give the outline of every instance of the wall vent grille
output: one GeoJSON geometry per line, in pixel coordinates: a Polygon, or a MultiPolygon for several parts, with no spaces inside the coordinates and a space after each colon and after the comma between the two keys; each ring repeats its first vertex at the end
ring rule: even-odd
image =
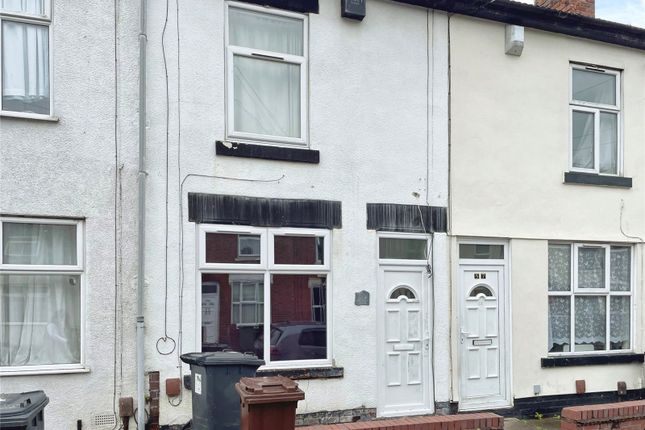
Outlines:
{"type": "Polygon", "coordinates": [[[93,415],[92,419],[92,423],[94,427],[104,428],[108,426],[113,428],[116,424],[116,419],[115,415],[111,412],[107,412],[105,413],[97,414],[93,415]]]}

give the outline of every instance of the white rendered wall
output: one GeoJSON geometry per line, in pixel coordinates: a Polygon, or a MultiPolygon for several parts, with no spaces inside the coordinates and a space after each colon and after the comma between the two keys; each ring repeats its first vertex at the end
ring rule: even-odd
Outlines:
{"type": "MultiPolygon", "coordinates": [[[[520,57],[504,55],[504,24],[455,16],[450,19],[451,51],[451,232],[452,236],[510,239],[510,264],[513,397],[533,397],[533,385],[541,385],[543,395],[575,393],[575,379],[585,379],[588,392],[616,390],[616,381],[625,381],[629,389],[640,388],[642,383],[642,364],[573,367],[541,369],[540,358],[547,356],[548,301],[547,296],[548,240],[632,243],[639,241],[621,233],[621,205],[624,201],[622,225],[625,234],[644,237],[642,185],[641,175],[645,154],[643,150],[645,108],[642,102],[645,94],[645,58],[640,51],[530,29],[526,28],[524,51],[520,57]],[[563,173],[569,170],[569,128],[570,62],[585,62],[624,70],[622,75],[624,151],[624,175],[633,178],[633,187],[629,189],[563,184],[563,173]]],[[[640,351],[642,342],[642,292],[640,252],[638,245],[634,250],[635,338],[634,351],[640,351]]],[[[453,253],[453,266],[458,264],[456,248],[453,253]]],[[[454,324],[453,335],[458,334],[458,324],[454,324]]],[[[459,359],[455,354],[453,361],[456,367],[459,359]]]]}
{"type": "Polygon", "coordinates": [[[54,115],[60,118],[58,122],[8,118],[0,118],[0,215],[74,217],[85,218],[85,272],[84,283],[85,373],[12,376],[0,375],[0,393],[44,390],[50,401],[45,410],[46,427],[53,429],[75,429],[77,420],[83,420],[83,428],[92,428],[91,419],[94,414],[113,413],[113,394],[130,396],[134,395],[134,331],[135,241],[130,239],[136,235],[135,201],[132,192],[136,179],[137,38],[138,32],[138,9],[125,0],[117,2],[119,23],[117,30],[119,59],[115,65],[115,45],[114,2],[82,2],[54,0],[52,5],[53,75],[54,115]],[[115,266],[115,174],[118,169],[123,194],[117,189],[117,257],[115,266]],[[115,269],[119,284],[115,292],[115,269]],[[115,158],[118,149],[118,168],[115,158]]]}
{"type": "MultiPolygon", "coordinates": [[[[363,23],[341,19],[338,1],[320,1],[320,13],[309,16],[309,147],[320,151],[320,165],[215,156],[215,140],[224,140],[224,2],[197,0],[179,8],[179,29],[181,101],[177,104],[178,81],[176,11],[171,7],[165,40],[169,75],[169,183],[168,334],[177,339],[179,327],[179,177],[185,180],[181,193],[184,203],[182,218],[184,272],[182,353],[198,350],[196,321],[197,308],[195,253],[195,225],[187,221],[186,196],[190,192],[266,197],[338,200],[342,202],[342,228],[332,232],[333,357],[336,365],[344,367],[345,373],[342,379],[300,381],[307,398],[299,404],[298,413],[377,406],[376,332],[377,234],[366,229],[366,203],[386,203],[447,205],[447,16],[386,1],[371,1],[363,23]],[[370,306],[354,306],[354,293],[365,289],[371,293],[370,306]],[[178,171],[178,104],[181,109],[181,175],[178,171]],[[273,182],[246,182],[239,179],[277,180],[273,182]],[[186,175],[219,176],[213,178],[186,175]]],[[[176,354],[164,357],[155,350],[155,340],[163,336],[165,223],[166,122],[165,81],[161,49],[161,35],[165,19],[165,6],[152,3],[149,18],[149,161],[147,270],[146,313],[146,369],[162,372],[161,424],[184,422],[190,414],[190,391],[184,391],[181,407],[172,407],[166,400],[162,382],[168,377],[179,377],[176,354]]],[[[448,401],[449,394],[448,313],[449,293],[446,235],[436,234],[434,264],[437,311],[435,335],[435,359],[436,401],[448,401]]]]}

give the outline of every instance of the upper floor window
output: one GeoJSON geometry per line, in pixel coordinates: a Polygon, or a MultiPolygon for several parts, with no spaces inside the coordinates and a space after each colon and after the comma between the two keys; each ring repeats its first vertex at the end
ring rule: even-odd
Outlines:
{"type": "Polygon", "coordinates": [[[54,219],[0,218],[0,371],[59,370],[79,368],[83,363],[82,333],[83,255],[82,226],[81,221],[54,219]]]}
{"type": "Polygon", "coordinates": [[[272,143],[305,144],[307,116],[307,16],[281,11],[268,12],[266,8],[231,2],[227,6],[227,32],[226,36],[227,50],[227,136],[231,139],[272,143]]]}
{"type": "Polygon", "coordinates": [[[2,113],[20,116],[51,115],[50,39],[51,14],[50,7],[50,0],[0,0],[0,25],[1,29],[0,62],[1,85],[0,90],[2,96],[1,107],[2,113]]]}
{"type": "Polygon", "coordinates": [[[620,175],[622,151],[620,132],[620,71],[580,65],[573,65],[571,69],[571,98],[570,102],[571,120],[571,170],[591,173],[611,175],[620,175]]]}

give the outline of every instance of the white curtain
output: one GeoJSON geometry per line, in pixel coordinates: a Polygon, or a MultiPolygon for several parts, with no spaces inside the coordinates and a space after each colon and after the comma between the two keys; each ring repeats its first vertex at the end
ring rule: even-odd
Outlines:
{"type": "Polygon", "coordinates": [[[589,112],[574,111],[572,121],[572,132],[573,166],[579,168],[594,169],[594,149],[594,114],[589,112]]]}
{"type": "Polygon", "coordinates": [[[571,345],[570,336],[571,318],[570,301],[570,297],[564,297],[552,296],[548,298],[549,309],[548,332],[548,343],[550,352],[557,352],[568,351],[571,345]]]}
{"type": "Polygon", "coordinates": [[[0,9],[2,9],[13,12],[19,12],[37,15],[45,15],[44,5],[45,7],[45,0],[0,0],[0,9]]]}
{"type": "Polygon", "coordinates": [[[2,77],[3,110],[49,114],[50,99],[49,76],[49,35],[47,26],[22,23],[5,20],[2,24],[2,77]]]}
{"type": "Polygon", "coordinates": [[[606,296],[576,296],[574,304],[575,324],[574,328],[576,351],[602,349],[606,348],[606,296]]]}
{"type": "MultiPolygon", "coordinates": [[[[286,62],[234,55],[233,60],[234,122],[234,131],[249,133],[297,138],[301,136],[301,65],[286,62]]],[[[304,56],[303,35],[303,24],[300,20],[244,10],[232,7],[229,11],[229,45],[233,47],[242,47],[271,52],[276,58],[286,54],[298,56],[304,56]]]]}
{"type": "MultiPolygon", "coordinates": [[[[9,366],[80,363],[81,299],[80,295],[81,281],[80,274],[32,273],[0,274],[0,365],[9,366]]],[[[65,225],[3,223],[3,260],[5,264],[74,266],[77,262],[76,237],[76,225],[65,225]]]]}

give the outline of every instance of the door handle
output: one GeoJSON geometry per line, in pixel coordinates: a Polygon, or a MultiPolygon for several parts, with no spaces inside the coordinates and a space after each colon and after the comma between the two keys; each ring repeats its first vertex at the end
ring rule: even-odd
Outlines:
{"type": "Polygon", "coordinates": [[[463,327],[461,330],[460,328],[460,340],[463,345],[464,341],[464,339],[467,335],[468,337],[469,332],[464,331],[463,327]]]}

